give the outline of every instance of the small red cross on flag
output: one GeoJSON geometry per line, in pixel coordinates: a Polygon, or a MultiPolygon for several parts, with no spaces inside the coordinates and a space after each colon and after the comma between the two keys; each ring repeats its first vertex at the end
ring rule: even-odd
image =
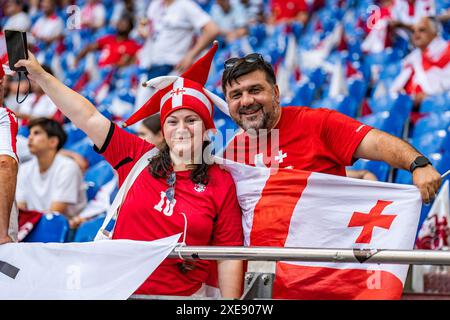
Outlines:
{"type": "Polygon", "coordinates": [[[176,90],[172,90],[171,93],[172,97],[174,95],[178,95],[183,94],[187,91],[183,88],[177,88],[176,90]]]}
{"type": "Polygon", "coordinates": [[[363,226],[363,230],[355,242],[356,243],[370,243],[372,239],[372,235],[374,227],[380,227],[385,229],[389,229],[396,215],[383,215],[381,214],[385,207],[393,203],[390,201],[378,200],[376,205],[371,209],[369,213],[354,212],[348,225],[348,227],[359,227],[363,226]]]}

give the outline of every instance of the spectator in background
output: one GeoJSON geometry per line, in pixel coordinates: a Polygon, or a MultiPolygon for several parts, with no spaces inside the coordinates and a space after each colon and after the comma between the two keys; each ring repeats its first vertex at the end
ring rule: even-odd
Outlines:
{"type": "MultiPolygon", "coordinates": [[[[56,120],[62,122],[62,117],[56,106],[44,92],[40,86],[34,81],[30,79],[31,87],[31,92],[27,98],[22,104],[18,104],[15,112],[17,117],[21,119],[20,124],[22,126],[27,125],[30,120],[38,118],[43,117],[56,120]]],[[[43,67],[48,73],[53,74],[50,68],[44,65],[43,67]]]]}
{"type": "Polygon", "coordinates": [[[365,23],[363,29],[367,34],[361,46],[364,53],[379,53],[387,48],[392,46],[392,36],[393,38],[392,28],[388,27],[391,21],[391,12],[394,1],[392,0],[380,0],[376,2],[378,6],[379,10],[374,10],[365,23]]]}
{"type": "Polygon", "coordinates": [[[83,182],[83,176],[79,167],[73,160],[58,154],[58,152],[64,144],[67,136],[62,127],[59,123],[53,120],[44,118],[39,118],[31,121],[29,125],[30,134],[28,142],[30,151],[35,157],[21,166],[19,170],[16,194],[16,198],[20,209],[29,210],[34,210],[42,212],[58,212],[63,214],[69,218],[76,216],[82,210],[86,203],[86,195],[83,182]]]}
{"type": "Polygon", "coordinates": [[[213,21],[217,24],[220,30],[219,33],[223,38],[225,42],[229,43],[247,34],[247,19],[245,11],[245,7],[241,5],[240,1],[236,0],[216,0],[216,3],[212,6],[211,11],[211,17],[213,21]]]}
{"type": "Polygon", "coordinates": [[[263,21],[259,21],[260,14],[264,12],[264,4],[262,0],[240,0],[240,2],[245,9],[246,19],[250,25],[258,22],[262,22],[263,21]]]}
{"type": "Polygon", "coordinates": [[[13,113],[3,106],[4,77],[3,70],[0,70],[0,244],[17,241],[18,223],[18,213],[14,201],[14,197],[16,186],[18,167],[18,159],[15,151],[16,147],[17,121],[16,123],[13,113]]]}
{"type": "Polygon", "coordinates": [[[268,22],[271,24],[290,23],[295,22],[299,22],[305,26],[309,19],[309,9],[307,4],[305,0],[270,0],[270,7],[271,15],[268,22]]]}
{"type": "Polygon", "coordinates": [[[396,28],[405,28],[410,31],[413,31],[413,26],[419,22],[422,18],[436,15],[436,8],[434,0],[396,0],[391,10],[391,14],[392,20],[389,26],[396,28]]]}
{"type": "Polygon", "coordinates": [[[10,29],[13,30],[25,31],[29,31],[31,25],[31,21],[29,17],[23,10],[23,0],[7,0],[4,8],[6,16],[8,17],[6,22],[3,28],[6,30],[10,29]]]}
{"type": "Polygon", "coordinates": [[[64,27],[64,23],[62,19],[56,14],[56,4],[55,0],[42,0],[40,7],[44,14],[34,23],[31,29],[31,32],[37,45],[40,46],[41,44],[45,47],[49,46],[56,41],[61,39],[63,35],[64,27]]]}
{"type": "Polygon", "coordinates": [[[161,131],[160,114],[158,113],[143,120],[138,128],[137,135],[141,138],[154,145],[160,148],[164,145],[164,138],[161,131]]]}
{"type": "Polygon", "coordinates": [[[86,28],[91,30],[95,32],[97,30],[101,28],[105,25],[106,17],[106,13],[104,5],[98,0],[87,0],[85,5],[81,8],[81,24],[82,28],[86,28]]]}
{"type": "Polygon", "coordinates": [[[20,106],[16,99],[17,90],[19,85],[19,101],[23,100],[28,91],[28,81],[22,77],[19,84],[19,79],[17,74],[13,76],[8,74],[5,79],[5,83],[4,87],[5,87],[4,97],[5,103],[11,111],[15,112],[19,110],[20,106]]]}
{"type": "MultiPolygon", "coordinates": [[[[138,20],[139,16],[139,12],[137,12],[137,9],[133,0],[122,0],[115,3],[111,18],[109,23],[111,27],[115,27],[122,16],[126,14],[133,16],[135,19],[134,23],[138,20]]],[[[141,17],[144,16],[141,12],[141,17]]]]}
{"type": "Polygon", "coordinates": [[[101,50],[101,54],[98,63],[99,67],[114,66],[119,68],[127,66],[135,62],[135,55],[140,47],[137,42],[129,38],[129,35],[134,26],[133,17],[125,13],[117,23],[117,31],[116,35],[108,35],[101,38],[84,48],[75,59],[75,65],[90,52],[101,50]]]}
{"type": "MultiPolygon", "coordinates": [[[[142,21],[139,29],[142,37],[146,38],[146,42],[139,54],[140,66],[146,72],[140,80],[143,82],[156,77],[166,75],[172,72],[181,73],[191,65],[202,50],[206,48],[219,33],[219,29],[208,14],[200,8],[198,4],[191,0],[153,0],[150,4],[147,11],[147,19],[142,21]]],[[[137,94],[135,105],[136,108],[140,107],[152,95],[152,91],[147,88],[139,87],[137,94]]]]}
{"type": "Polygon", "coordinates": [[[432,95],[442,93],[450,90],[450,42],[443,39],[439,34],[439,24],[434,18],[422,18],[413,28],[414,31],[412,41],[417,48],[402,60],[403,67],[401,72],[395,80],[391,89],[391,93],[403,92],[413,97],[416,109],[427,95],[432,95]]]}

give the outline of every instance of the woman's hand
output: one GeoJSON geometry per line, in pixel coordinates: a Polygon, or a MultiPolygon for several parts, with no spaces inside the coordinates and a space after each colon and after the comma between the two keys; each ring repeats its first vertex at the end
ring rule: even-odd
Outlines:
{"type": "Polygon", "coordinates": [[[33,54],[29,51],[28,52],[29,56],[27,60],[24,59],[20,60],[14,65],[16,68],[21,67],[25,67],[27,70],[29,75],[28,77],[32,80],[36,81],[38,84],[44,79],[47,74],[47,73],[41,66],[33,54]]]}

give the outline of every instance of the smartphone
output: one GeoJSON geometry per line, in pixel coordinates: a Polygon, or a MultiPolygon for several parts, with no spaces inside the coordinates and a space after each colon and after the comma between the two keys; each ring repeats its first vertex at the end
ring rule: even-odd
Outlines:
{"type": "Polygon", "coordinates": [[[15,30],[5,30],[5,36],[10,69],[14,71],[20,71],[25,72],[27,71],[25,67],[16,68],[14,66],[19,60],[24,59],[28,59],[28,50],[26,32],[19,31],[15,30]]]}

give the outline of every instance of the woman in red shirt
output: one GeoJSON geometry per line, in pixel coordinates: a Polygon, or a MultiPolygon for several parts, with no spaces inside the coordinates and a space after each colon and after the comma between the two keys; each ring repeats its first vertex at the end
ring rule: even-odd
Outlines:
{"type": "MultiPolygon", "coordinates": [[[[165,78],[154,85],[159,89],[141,109],[125,123],[130,125],[158,111],[161,115],[161,125],[166,144],[154,157],[148,159],[147,169],[142,171],[128,190],[120,209],[112,238],[149,241],[182,233],[181,239],[188,245],[201,246],[205,245],[238,246],[244,245],[240,209],[233,180],[230,175],[215,164],[206,164],[203,153],[208,143],[204,138],[206,130],[214,129],[212,96],[203,89],[217,44],[211,51],[181,76],[165,78]]],[[[95,147],[118,172],[120,186],[137,162],[154,146],[118,127],[98,112],[94,106],[84,98],[64,85],[42,69],[31,52],[29,60],[20,60],[17,65],[25,66],[31,78],[37,82],[66,116],[93,140],[95,147]]],[[[166,259],[135,292],[140,294],[185,295],[202,294],[211,272],[210,261],[186,261],[179,259],[166,259]]],[[[242,261],[224,260],[217,263],[218,285],[223,297],[236,298],[240,296],[243,274],[242,261]]]]}

